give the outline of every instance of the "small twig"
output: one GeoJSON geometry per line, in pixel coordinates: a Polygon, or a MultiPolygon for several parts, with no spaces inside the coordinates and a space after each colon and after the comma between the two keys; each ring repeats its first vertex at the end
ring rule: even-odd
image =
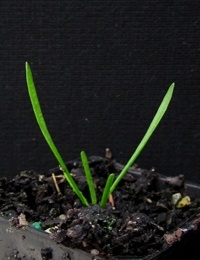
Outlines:
{"type": "Polygon", "coordinates": [[[59,184],[64,182],[65,181],[65,177],[62,175],[55,175],[55,178],[59,180],[58,183],[59,184]]]}
{"type": "Polygon", "coordinates": [[[62,196],[62,194],[58,185],[55,174],[53,173],[52,172],[52,177],[57,191],[59,196],[62,196]]]}
{"type": "Polygon", "coordinates": [[[84,239],[82,242],[82,245],[83,247],[87,247],[87,243],[84,239]]]}
{"type": "Polygon", "coordinates": [[[113,208],[114,206],[114,200],[112,194],[110,194],[109,197],[109,203],[110,203],[113,208]]]}
{"type": "Polygon", "coordinates": [[[108,148],[106,148],[105,153],[105,158],[110,159],[112,158],[112,153],[110,149],[108,148]]]}
{"type": "Polygon", "coordinates": [[[64,176],[62,175],[55,175],[56,180],[57,179],[61,178],[59,179],[64,179],[64,176]]]}

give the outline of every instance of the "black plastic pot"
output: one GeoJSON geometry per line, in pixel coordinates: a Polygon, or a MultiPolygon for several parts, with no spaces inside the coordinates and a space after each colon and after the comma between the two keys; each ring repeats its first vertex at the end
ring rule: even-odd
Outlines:
{"type": "MultiPolygon", "coordinates": [[[[31,227],[26,227],[18,229],[15,227],[11,226],[9,221],[3,218],[0,218],[0,251],[1,249],[0,258],[1,260],[8,259],[26,259],[28,260],[53,259],[57,260],[62,259],[67,259],[71,260],[80,259],[84,260],[93,259],[89,254],[83,251],[76,249],[76,250],[68,248],[64,246],[59,244],[55,244],[55,242],[49,238],[48,233],[37,230],[31,227]]],[[[95,259],[101,259],[96,257],[95,259]]]]}
{"type": "MultiPolygon", "coordinates": [[[[49,234],[43,231],[37,230],[29,226],[17,229],[16,227],[11,225],[10,221],[2,217],[0,219],[0,260],[9,259],[28,259],[32,260],[49,259],[61,260],[59,259],[78,260],[90,260],[111,259],[109,258],[103,258],[90,254],[78,249],[72,249],[56,243],[50,239],[49,234]]],[[[154,254],[148,255],[142,258],[136,258],[133,256],[127,257],[120,256],[111,258],[116,260],[129,259],[153,260],[160,259],[179,259],[192,257],[196,254],[200,253],[199,240],[200,242],[200,216],[196,214],[189,219],[170,232],[175,235],[178,234],[180,235],[174,243],[167,243],[162,251],[155,252],[154,254]]],[[[200,198],[200,186],[190,183],[185,183],[188,190],[188,194],[194,197],[200,198]]],[[[166,176],[161,176],[156,184],[161,188],[164,188],[166,184],[166,176]]],[[[141,170],[139,169],[129,170],[137,178],[141,175],[141,170]]],[[[119,169],[123,167],[121,164],[116,163],[115,167],[119,169]]]]}

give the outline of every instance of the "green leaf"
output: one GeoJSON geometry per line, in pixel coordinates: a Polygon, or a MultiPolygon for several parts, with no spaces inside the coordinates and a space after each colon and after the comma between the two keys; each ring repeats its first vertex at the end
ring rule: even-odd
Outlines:
{"type": "Polygon", "coordinates": [[[71,187],[76,194],[84,205],[88,206],[89,205],[86,199],[82,193],[79,189],[74,180],[70,174],[62,158],[55,145],[47,128],[46,123],[43,116],[38,97],[33,79],[33,78],[30,66],[29,65],[27,61],[26,63],[26,78],[28,89],[29,95],[33,109],[35,116],[41,131],[46,141],[54,155],[62,169],[65,177],[71,187]]]}
{"type": "Polygon", "coordinates": [[[138,146],[128,162],[127,163],[119,175],[116,179],[112,186],[110,190],[110,194],[111,193],[114,191],[118,184],[125,175],[129,169],[134,163],[137,158],[147,143],[153,133],[157,127],[165,113],[171,100],[174,89],[174,83],[172,83],[164,97],[148,129],[146,133],[138,146]]]}
{"type": "MultiPolygon", "coordinates": [[[[134,163],[137,158],[147,143],[153,133],[157,127],[165,113],[171,100],[173,93],[175,84],[173,83],[172,83],[164,97],[148,129],[146,133],[141,141],[133,154],[116,179],[112,185],[110,189],[109,194],[113,193],[113,191],[114,191],[121,180],[125,175],[129,169],[134,163]]],[[[102,207],[106,206],[105,205],[105,200],[102,204],[102,207]]]]}
{"type": "Polygon", "coordinates": [[[115,174],[110,174],[107,180],[104,190],[100,204],[100,207],[104,208],[108,199],[109,195],[111,194],[110,191],[111,186],[113,183],[115,176],[115,174]]]}
{"type": "Polygon", "coordinates": [[[87,183],[89,188],[91,200],[92,204],[96,204],[97,202],[96,193],[94,184],[90,169],[87,157],[85,152],[83,150],[81,153],[81,157],[82,163],[86,177],[87,183]]]}

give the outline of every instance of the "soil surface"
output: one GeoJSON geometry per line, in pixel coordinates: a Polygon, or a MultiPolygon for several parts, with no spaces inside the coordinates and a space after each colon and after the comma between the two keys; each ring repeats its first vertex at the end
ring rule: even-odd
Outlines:
{"type": "MultiPolygon", "coordinates": [[[[101,208],[97,205],[92,205],[88,207],[82,206],[79,200],[73,192],[63,177],[62,172],[56,168],[47,173],[37,173],[33,171],[23,171],[12,179],[8,181],[5,177],[0,179],[0,211],[1,215],[11,219],[13,225],[19,227],[36,222],[40,222],[41,228],[49,232],[51,238],[57,242],[75,248],[79,248],[91,253],[102,257],[106,259],[115,259],[116,255],[142,257],[164,249],[169,245],[180,240],[185,230],[180,228],[182,223],[186,222],[200,211],[200,200],[196,199],[189,195],[182,175],[174,177],[162,178],[154,169],[148,170],[141,169],[135,166],[131,170],[123,179],[110,198],[105,208],[101,208]]],[[[98,200],[100,201],[103,189],[107,178],[110,173],[118,174],[122,166],[111,158],[104,158],[96,156],[89,157],[90,167],[94,179],[98,200]]],[[[77,160],[67,163],[68,168],[82,192],[90,202],[89,191],[82,166],[80,160],[77,160]]],[[[197,228],[198,224],[194,222],[192,228],[197,228]]]]}

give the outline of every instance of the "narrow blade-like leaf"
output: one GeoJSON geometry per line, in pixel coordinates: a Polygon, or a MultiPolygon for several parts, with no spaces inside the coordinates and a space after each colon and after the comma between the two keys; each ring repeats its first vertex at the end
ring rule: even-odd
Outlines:
{"type": "Polygon", "coordinates": [[[111,186],[113,183],[115,176],[115,174],[110,174],[106,182],[106,183],[103,193],[102,198],[100,203],[100,207],[104,208],[108,199],[109,195],[111,194],[110,191],[111,186]]]}
{"type": "Polygon", "coordinates": [[[92,204],[96,204],[97,202],[96,193],[94,184],[92,176],[89,165],[87,157],[85,152],[83,150],[81,153],[81,157],[82,163],[86,177],[87,183],[89,188],[91,200],[92,204]]]}
{"type": "Polygon", "coordinates": [[[110,189],[110,193],[114,193],[113,192],[121,180],[135,161],[147,143],[154,131],[157,127],[165,113],[171,100],[173,94],[174,88],[175,83],[172,83],[164,97],[157,111],[146,133],[141,141],[133,154],[130,159],[125,166],[121,172],[118,176],[113,184],[110,189]]]}
{"type": "Polygon", "coordinates": [[[41,131],[46,141],[57,160],[63,171],[64,175],[72,189],[77,195],[81,201],[84,205],[89,205],[86,199],[81,192],[69,172],[53,141],[49,132],[46,125],[40,105],[33,78],[30,66],[29,65],[27,61],[26,64],[26,78],[28,89],[29,95],[33,109],[35,116],[41,131]]]}

